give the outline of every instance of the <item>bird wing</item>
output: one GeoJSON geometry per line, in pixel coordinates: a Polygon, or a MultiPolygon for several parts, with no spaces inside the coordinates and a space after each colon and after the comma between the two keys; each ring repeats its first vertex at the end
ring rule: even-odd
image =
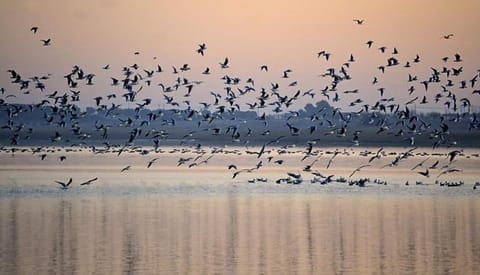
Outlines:
{"type": "Polygon", "coordinates": [[[87,185],[97,180],[99,178],[97,177],[94,178],[80,184],[81,185],[87,185]]]}
{"type": "Polygon", "coordinates": [[[66,187],[67,186],[66,183],[59,181],[55,180],[55,182],[59,184],[63,187],[66,187]]]}
{"type": "Polygon", "coordinates": [[[68,187],[72,182],[73,181],[72,178],[70,178],[66,185],[68,187]]]}
{"type": "Polygon", "coordinates": [[[265,144],[264,144],[258,154],[257,158],[260,158],[261,157],[265,150],[265,144]]]}

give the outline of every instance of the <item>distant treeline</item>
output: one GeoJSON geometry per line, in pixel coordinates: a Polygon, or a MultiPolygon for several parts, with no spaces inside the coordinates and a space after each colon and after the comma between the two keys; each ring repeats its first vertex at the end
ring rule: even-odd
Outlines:
{"type": "Polygon", "coordinates": [[[160,109],[152,110],[140,105],[134,109],[124,109],[114,106],[89,107],[83,110],[73,105],[66,106],[8,104],[0,105],[0,144],[5,145],[27,145],[56,143],[64,145],[73,144],[100,144],[121,145],[128,144],[155,145],[171,143],[204,144],[258,144],[271,143],[280,144],[313,142],[317,145],[366,146],[454,146],[479,147],[477,114],[468,112],[447,114],[433,113],[416,113],[405,107],[401,110],[396,109],[368,110],[352,113],[333,108],[325,100],[314,104],[308,104],[301,110],[275,114],[266,114],[260,109],[244,111],[230,110],[223,106],[200,110],[186,109],[160,109]]]}

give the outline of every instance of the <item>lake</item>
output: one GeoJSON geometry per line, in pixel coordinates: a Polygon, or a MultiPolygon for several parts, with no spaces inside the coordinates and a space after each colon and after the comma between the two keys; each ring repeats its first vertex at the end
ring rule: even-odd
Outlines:
{"type": "MultiPolygon", "coordinates": [[[[300,161],[298,149],[291,149],[289,153],[270,152],[266,155],[286,162],[282,165],[275,165],[264,159],[264,166],[257,171],[241,173],[233,179],[227,165],[236,163],[239,171],[256,165],[257,157],[241,151],[217,153],[206,164],[188,168],[188,164],[177,166],[179,157],[201,156],[200,161],[212,155],[209,148],[205,154],[191,151],[177,151],[171,148],[162,153],[93,154],[87,150],[68,151],[64,148],[54,148],[43,161],[29,150],[0,153],[0,274],[7,274],[114,274],[123,273],[146,274],[431,274],[478,274],[480,270],[480,189],[472,189],[474,182],[479,180],[479,161],[475,150],[467,150],[449,166],[461,168],[461,172],[439,175],[441,170],[431,169],[431,176],[427,178],[416,173],[439,159],[440,165],[449,163],[442,151],[438,155],[423,149],[395,167],[384,167],[396,156],[387,154],[356,174],[351,178],[372,178],[364,187],[338,182],[324,184],[309,183],[312,176],[301,169],[318,157],[313,170],[347,178],[358,165],[368,163],[369,156],[363,156],[364,147],[337,156],[327,170],[326,166],[333,155],[322,149],[316,157],[300,161]],[[304,180],[301,184],[276,184],[275,179],[286,176],[286,172],[301,173],[304,180]],[[54,180],[67,181],[70,177],[74,180],[68,190],[61,190],[54,180]],[[455,187],[440,186],[441,181],[461,181],[466,183],[455,187]],[[248,183],[249,178],[265,177],[267,182],[248,183]],[[410,168],[425,159],[427,164],[413,172],[410,168]],[[79,184],[94,177],[99,178],[88,186],[79,184]],[[149,168],[145,167],[152,158],[160,158],[149,168]],[[374,183],[373,178],[385,181],[386,185],[374,183]],[[58,156],[66,156],[64,161],[59,161],[58,156]],[[128,164],[130,169],[120,172],[128,164]]],[[[402,148],[389,148],[387,152],[403,152],[402,148]]]]}

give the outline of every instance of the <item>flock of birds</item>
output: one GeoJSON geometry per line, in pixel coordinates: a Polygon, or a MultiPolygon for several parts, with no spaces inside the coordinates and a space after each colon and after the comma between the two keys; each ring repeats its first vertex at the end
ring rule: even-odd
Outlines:
{"type": "MultiPolygon", "coordinates": [[[[469,131],[478,131],[480,124],[476,113],[471,111],[470,97],[480,95],[476,84],[480,75],[480,69],[466,77],[462,65],[463,60],[460,54],[443,57],[444,66],[440,68],[431,67],[430,75],[423,80],[409,70],[422,60],[419,54],[409,60],[402,60],[396,47],[391,50],[384,45],[377,48],[386,63],[378,65],[378,75],[373,77],[370,88],[379,92],[375,103],[369,104],[363,100],[359,89],[341,89],[342,85],[352,79],[349,69],[354,66],[357,58],[352,53],[339,68],[330,67],[319,76],[328,83],[324,88],[301,91],[296,80],[291,81],[293,69],[285,69],[280,77],[288,82],[285,86],[273,81],[268,87],[258,87],[252,77],[244,80],[234,75],[229,75],[230,61],[227,57],[216,65],[222,74],[223,91],[205,93],[201,86],[205,81],[188,79],[186,73],[192,69],[189,64],[173,67],[169,73],[159,64],[153,69],[134,64],[123,67],[119,76],[112,75],[109,82],[112,87],[121,91],[84,100],[81,91],[82,87],[95,85],[96,74],[75,65],[64,77],[66,88],[63,92],[49,90],[47,83],[51,75],[35,76],[26,78],[14,69],[8,70],[12,85],[19,90],[0,99],[0,106],[6,107],[7,122],[0,130],[9,134],[10,148],[1,147],[14,153],[16,145],[22,145],[22,140],[30,137],[35,130],[33,126],[16,121],[25,113],[42,110],[45,125],[57,127],[48,140],[53,145],[65,142],[64,132],[68,131],[79,144],[88,147],[94,153],[110,153],[137,152],[143,155],[162,152],[161,142],[170,138],[169,132],[180,123],[189,123],[191,130],[183,136],[182,144],[195,139],[199,133],[210,133],[213,140],[220,136],[227,137],[233,144],[246,145],[247,149],[242,153],[256,156],[257,162],[254,166],[240,169],[234,163],[227,167],[234,178],[243,173],[258,171],[266,164],[282,165],[285,161],[277,157],[295,147],[291,144],[279,146],[288,136],[275,134],[276,129],[270,128],[269,110],[274,114],[284,114],[280,119],[286,132],[295,137],[305,137],[305,149],[299,151],[302,156],[301,162],[310,162],[299,172],[287,172],[287,176],[275,180],[276,183],[299,184],[303,182],[302,172],[313,176],[311,183],[347,182],[351,185],[364,186],[370,179],[351,179],[354,175],[363,169],[372,166],[379,159],[388,157],[383,148],[363,154],[368,161],[351,172],[347,178],[323,174],[317,164],[320,156],[329,156],[328,162],[323,169],[327,171],[333,164],[337,156],[349,152],[336,149],[332,152],[324,152],[314,147],[322,142],[320,128],[327,129],[324,135],[330,135],[340,139],[351,137],[351,146],[361,145],[362,130],[352,129],[351,123],[356,117],[367,116],[370,127],[376,127],[375,135],[390,135],[406,141],[410,148],[404,152],[393,154],[391,162],[380,168],[393,167],[415,155],[415,138],[422,135],[430,138],[433,149],[443,147],[448,148],[458,146],[451,134],[452,125],[466,124],[469,131]],[[408,76],[409,90],[394,92],[406,94],[411,98],[400,104],[388,89],[380,85],[380,76],[390,70],[399,70],[403,67],[408,76]],[[449,113],[438,115],[438,121],[432,122],[424,120],[412,110],[412,104],[442,104],[449,113]],[[320,98],[331,104],[332,108],[320,108],[306,117],[300,117],[300,113],[291,109],[298,100],[305,98],[311,100],[320,98]],[[94,129],[83,129],[80,125],[88,114],[75,104],[89,101],[104,118],[95,122],[94,129]],[[18,92],[25,94],[36,92],[44,96],[39,103],[27,105],[7,102],[7,98],[15,98],[18,92]],[[239,113],[246,110],[258,112],[254,123],[258,123],[264,128],[256,132],[244,121],[236,118],[239,113]],[[121,144],[111,144],[109,138],[110,130],[115,127],[129,130],[128,138],[121,144]],[[142,90],[146,88],[154,89],[165,107],[160,110],[151,110],[153,98],[143,97],[142,90]],[[121,98],[127,104],[135,105],[133,116],[125,117],[119,116],[121,104],[116,104],[121,98]],[[256,151],[249,150],[248,145],[256,136],[269,137],[256,151]],[[138,139],[146,139],[152,142],[153,150],[135,146],[138,139]],[[90,130],[101,133],[103,147],[96,146],[90,130]],[[176,79],[171,83],[158,80],[162,74],[173,74],[176,79]],[[194,94],[201,99],[200,110],[195,109],[191,99],[194,94]],[[336,106],[341,104],[355,111],[347,112],[336,106]],[[309,120],[309,127],[301,127],[299,121],[309,120]],[[345,103],[344,97],[357,96],[355,100],[345,103]],[[160,125],[161,129],[151,126],[160,125]]],[[[458,156],[464,156],[463,150],[451,149],[445,156],[445,162],[441,166],[438,160],[428,164],[430,156],[410,169],[422,177],[429,178],[434,170],[438,171],[436,183],[443,186],[460,186],[464,183],[441,182],[437,179],[443,175],[463,171],[452,166],[458,156]]],[[[174,152],[197,152],[199,156],[178,159],[178,166],[186,165],[190,168],[206,164],[217,154],[229,152],[224,148],[213,148],[207,157],[207,151],[198,143],[194,149],[173,149],[174,152]]],[[[332,54],[325,49],[315,54],[322,64],[328,64],[332,54]]],[[[47,156],[47,146],[32,149],[43,161],[47,156]]],[[[207,53],[207,45],[201,42],[194,51],[202,57],[207,53]]],[[[55,181],[64,189],[68,189],[74,181],[71,177],[68,181],[55,181]]],[[[207,79],[214,70],[207,66],[201,73],[207,79]]],[[[247,180],[252,183],[269,181],[264,176],[247,180]]],[[[43,47],[52,46],[52,38],[41,40],[43,47]]],[[[269,65],[261,64],[258,73],[270,71],[269,65]]],[[[375,41],[370,40],[365,43],[368,49],[374,50],[375,41]]],[[[159,158],[157,157],[147,162],[147,168],[152,167],[159,158]]],[[[89,185],[97,181],[96,177],[79,184],[89,185]]],[[[133,167],[129,164],[120,171],[126,172],[133,167]]],[[[365,20],[354,19],[356,24],[363,25],[365,20]]],[[[447,33],[442,39],[450,39],[455,35],[447,33]]],[[[107,72],[111,70],[108,64],[100,68],[107,72]]],[[[36,35],[39,27],[32,27],[31,32],[36,35]]],[[[387,184],[381,180],[372,180],[378,184],[387,184]]],[[[1,87],[1,94],[5,95],[7,89],[1,87]]],[[[60,160],[65,161],[67,156],[61,156],[60,160]]],[[[479,186],[478,181],[472,188],[479,186]]]]}

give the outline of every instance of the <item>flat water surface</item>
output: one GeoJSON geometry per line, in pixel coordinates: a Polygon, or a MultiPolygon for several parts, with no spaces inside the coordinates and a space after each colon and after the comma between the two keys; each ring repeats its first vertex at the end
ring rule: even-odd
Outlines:
{"type": "MultiPolygon", "coordinates": [[[[410,170],[411,166],[427,157],[420,156],[394,169],[380,169],[380,163],[361,171],[354,177],[380,178],[389,184],[367,183],[366,187],[350,186],[346,183],[312,184],[297,158],[282,156],[289,165],[274,166],[267,163],[260,171],[240,174],[235,180],[225,166],[234,161],[245,168],[256,164],[256,157],[238,156],[234,160],[229,156],[214,156],[206,166],[188,168],[175,163],[181,155],[170,154],[157,156],[161,158],[152,168],[146,168],[146,163],[155,156],[126,155],[120,158],[106,155],[92,158],[90,154],[74,153],[66,154],[68,160],[61,162],[52,157],[46,163],[28,153],[12,156],[4,154],[0,157],[0,274],[225,274],[480,274],[480,190],[471,188],[478,177],[476,158],[459,158],[455,165],[462,168],[462,173],[442,175],[439,180],[463,180],[466,184],[456,187],[442,187],[434,182],[439,171],[432,170],[432,177],[426,178],[410,170]],[[287,172],[301,173],[306,180],[298,185],[274,183],[276,178],[284,177],[287,172]],[[73,182],[68,190],[61,190],[55,180],[67,181],[71,177],[73,182]],[[248,178],[264,177],[269,180],[265,183],[248,183],[248,178]],[[79,182],[98,177],[91,185],[80,186],[79,182]],[[132,165],[128,171],[119,172],[126,165],[132,165]],[[405,186],[407,179],[412,184],[405,186]],[[423,184],[415,185],[419,179],[423,184]]],[[[314,168],[319,171],[347,177],[355,167],[366,160],[358,156],[340,156],[329,169],[324,169],[329,157],[321,157],[314,168]]],[[[442,155],[439,160],[449,162],[442,155]]]]}

